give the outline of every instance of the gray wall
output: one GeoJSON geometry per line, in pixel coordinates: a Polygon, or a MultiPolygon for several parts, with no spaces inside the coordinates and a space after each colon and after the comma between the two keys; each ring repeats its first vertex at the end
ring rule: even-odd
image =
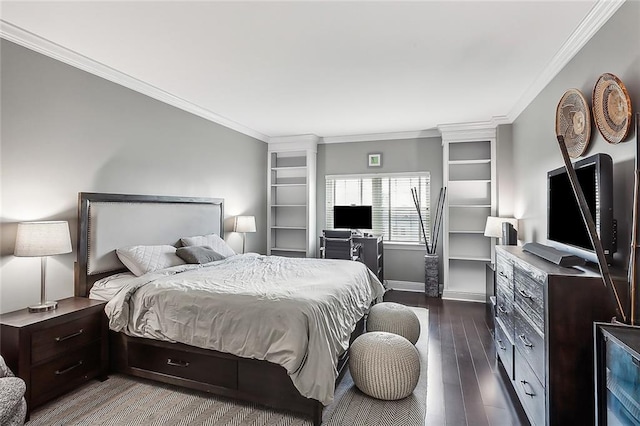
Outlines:
{"type": "MultiPolygon", "coordinates": [[[[557,103],[567,89],[576,88],[583,92],[590,105],[594,85],[601,74],[607,72],[617,75],[625,85],[631,97],[634,112],[640,110],[640,2],[628,0],[525,110],[513,124],[513,161],[515,181],[514,213],[520,220],[519,238],[525,242],[534,241],[546,243],[546,175],[547,171],[564,165],[555,137],[554,120],[557,103]]],[[[591,141],[583,157],[602,152],[610,155],[614,162],[614,215],[618,221],[618,252],[613,259],[617,266],[624,266],[628,257],[631,226],[634,171],[634,157],[637,136],[633,127],[625,142],[615,145],[607,143],[593,124],[591,141]]]]}
{"type": "MultiPolygon", "coordinates": [[[[6,312],[39,302],[40,262],[34,258],[17,258],[12,256],[17,222],[35,220],[69,220],[73,242],[76,246],[77,208],[77,193],[81,191],[165,195],[220,197],[225,199],[227,241],[236,251],[241,249],[241,236],[231,231],[232,215],[251,214],[256,216],[258,233],[247,235],[247,251],[266,252],[266,188],[265,184],[267,144],[34,52],[3,40],[1,46],[1,141],[0,298],[0,312],[6,312]]],[[[73,264],[76,254],[50,257],[48,264],[48,299],[57,299],[73,296],[73,264]]]]}
{"type": "MultiPolygon", "coordinates": [[[[317,165],[317,230],[325,229],[325,175],[340,174],[390,173],[427,171],[431,173],[431,212],[435,211],[438,196],[442,183],[442,143],[440,137],[397,140],[373,141],[352,143],[322,144],[318,146],[317,165]],[[370,168],[367,165],[368,153],[382,153],[382,167],[370,168]]],[[[385,249],[384,256],[385,279],[424,283],[424,245],[419,249],[385,249]]],[[[438,250],[441,256],[442,240],[438,250]]]]}

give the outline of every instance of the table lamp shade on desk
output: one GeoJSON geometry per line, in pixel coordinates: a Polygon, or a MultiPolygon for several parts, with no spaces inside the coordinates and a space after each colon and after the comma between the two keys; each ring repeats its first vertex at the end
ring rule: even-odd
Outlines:
{"type": "Polygon", "coordinates": [[[45,289],[46,277],[46,261],[48,256],[69,253],[72,251],[68,222],[64,221],[44,221],[40,222],[23,222],[18,224],[14,254],[16,257],[41,257],[41,301],[39,305],[29,306],[29,312],[39,312],[52,310],[57,308],[57,302],[46,301],[46,293],[45,289]]]}

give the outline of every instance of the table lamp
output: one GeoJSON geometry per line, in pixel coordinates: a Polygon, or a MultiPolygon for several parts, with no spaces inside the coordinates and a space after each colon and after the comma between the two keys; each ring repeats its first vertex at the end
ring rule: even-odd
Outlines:
{"type": "Polygon", "coordinates": [[[518,222],[516,218],[494,217],[489,216],[487,219],[484,234],[484,236],[496,238],[502,238],[502,244],[507,245],[517,245],[517,230],[518,222]]]}
{"type": "Polygon", "coordinates": [[[242,253],[245,254],[245,249],[246,233],[251,233],[256,232],[255,216],[236,216],[233,231],[235,232],[239,232],[243,234],[243,244],[242,253]]]}
{"type": "Polygon", "coordinates": [[[57,308],[57,302],[53,301],[47,301],[45,288],[46,276],[46,262],[48,256],[69,253],[72,251],[68,222],[64,221],[42,221],[38,222],[23,222],[18,224],[14,255],[20,257],[41,257],[41,301],[39,305],[29,306],[29,312],[40,312],[53,310],[57,308]]]}

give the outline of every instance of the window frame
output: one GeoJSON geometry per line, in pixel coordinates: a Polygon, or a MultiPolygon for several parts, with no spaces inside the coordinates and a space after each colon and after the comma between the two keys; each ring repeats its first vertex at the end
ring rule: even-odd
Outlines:
{"type": "MultiPolygon", "coordinates": [[[[329,199],[329,188],[328,181],[351,180],[376,179],[391,178],[426,178],[426,192],[424,200],[420,200],[421,206],[421,211],[428,242],[432,239],[431,230],[431,184],[431,172],[427,171],[422,171],[418,172],[377,173],[339,174],[325,175],[325,229],[328,225],[328,222],[333,213],[329,211],[329,206],[335,205],[335,184],[333,184],[334,192],[329,199]]],[[[412,240],[391,240],[388,235],[385,235],[385,242],[400,245],[416,245],[423,246],[425,242],[422,237],[422,233],[418,225],[417,233],[419,234],[418,241],[412,240]]],[[[389,201],[389,222],[388,229],[391,234],[391,204],[389,201]]],[[[362,183],[360,187],[362,191],[362,183]]],[[[387,229],[387,225],[383,228],[387,229]]],[[[360,198],[363,198],[361,193],[360,198]]]]}

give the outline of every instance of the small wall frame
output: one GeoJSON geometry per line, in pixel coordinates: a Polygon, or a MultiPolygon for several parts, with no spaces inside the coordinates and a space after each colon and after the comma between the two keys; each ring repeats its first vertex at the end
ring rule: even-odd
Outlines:
{"type": "Polygon", "coordinates": [[[382,158],[380,153],[375,153],[371,154],[368,154],[368,167],[380,167],[381,165],[381,158],[382,158]]]}

